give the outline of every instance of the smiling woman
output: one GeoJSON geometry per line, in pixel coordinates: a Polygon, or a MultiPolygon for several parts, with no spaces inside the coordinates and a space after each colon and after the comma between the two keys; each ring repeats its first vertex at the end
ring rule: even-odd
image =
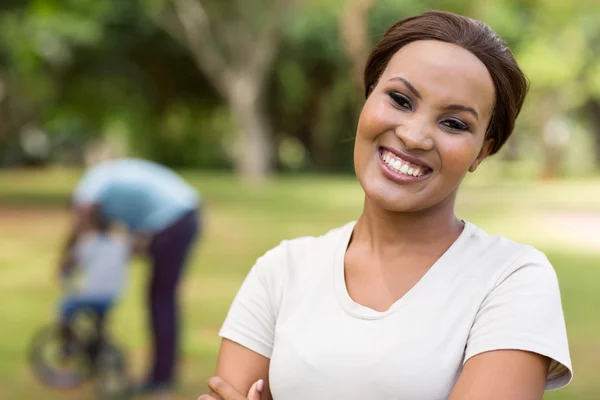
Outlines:
{"type": "Polygon", "coordinates": [[[543,253],[533,247],[486,234],[483,230],[456,216],[454,207],[458,187],[468,172],[474,172],[486,157],[497,152],[511,135],[527,91],[527,81],[507,47],[489,27],[478,21],[445,12],[430,12],[400,21],[390,27],[373,50],[365,69],[366,99],[358,122],[354,158],[355,171],[365,195],[363,212],[357,220],[318,236],[286,240],[256,261],[232,305],[220,333],[223,338],[216,373],[209,385],[213,391],[200,399],[368,399],[438,400],[488,399],[525,400],[541,399],[544,391],[564,387],[573,377],[558,282],[553,268],[543,253]]]}

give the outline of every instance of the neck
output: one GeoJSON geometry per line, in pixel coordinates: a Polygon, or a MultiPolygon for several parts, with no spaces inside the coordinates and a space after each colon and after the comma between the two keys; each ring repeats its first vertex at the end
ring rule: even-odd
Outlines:
{"type": "Polygon", "coordinates": [[[454,198],[451,198],[434,208],[415,212],[393,212],[382,209],[365,197],[364,209],[354,228],[352,241],[368,246],[373,252],[381,254],[416,249],[422,247],[428,247],[434,244],[444,245],[455,240],[463,229],[463,223],[454,215],[454,198]]]}

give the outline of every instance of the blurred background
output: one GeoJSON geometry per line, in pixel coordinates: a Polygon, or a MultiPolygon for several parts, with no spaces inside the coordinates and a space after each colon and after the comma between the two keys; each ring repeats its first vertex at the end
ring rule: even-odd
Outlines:
{"type": "MultiPolygon", "coordinates": [[[[547,253],[559,275],[576,379],[567,389],[547,394],[548,399],[600,399],[600,59],[600,2],[593,0],[217,0],[1,0],[0,5],[0,304],[0,399],[82,399],[92,395],[88,388],[64,393],[45,388],[34,379],[26,363],[26,349],[34,332],[54,320],[59,291],[55,266],[68,224],[66,200],[86,164],[108,156],[134,156],[154,160],[176,169],[204,194],[207,210],[206,236],[194,255],[184,283],[183,303],[184,327],[180,390],[175,399],[195,399],[213,372],[219,340],[217,333],[231,300],[255,259],[285,238],[319,234],[358,217],[363,198],[352,168],[353,135],[363,98],[361,69],[370,47],[395,20],[430,9],[445,9],[483,20],[506,40],[531,81],[531,90],[515,132],[501,153],[486,161],[477,173],[468,177],[459,195],[458,214],[488,230],[536,246],[547,253]]],[[[109,330],[126,347],[134,376],[143,371],[148,359],[148,337],[143,291],[148,268],[136,261],[126,297],[116,310],[109,330]]]]}

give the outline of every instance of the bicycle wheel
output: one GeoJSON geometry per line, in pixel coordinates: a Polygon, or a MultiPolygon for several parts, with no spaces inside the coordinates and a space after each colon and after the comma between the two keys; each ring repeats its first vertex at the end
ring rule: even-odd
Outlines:
{"type": "Polygon", "coordinates": [[[34,373],[43,383],[56,388],[64,389],[76,387],[88,380],[91,374],[89,359],[83,350],[83,346],[76,338],[67,342],[58,328],[51,326],[43,329],[35,335],[30,346],[29,353],[29,359],[30,365],[34,373]]]}
{"type": "Polygon", "coordinates": [[[99,398],[105,400],[116,400],[127,399],[129,392],[129,382],[125,358],[122,352],[115,346],[109,343],[104,343],[101,348],[96,363],[96,393],[99,398]]]}

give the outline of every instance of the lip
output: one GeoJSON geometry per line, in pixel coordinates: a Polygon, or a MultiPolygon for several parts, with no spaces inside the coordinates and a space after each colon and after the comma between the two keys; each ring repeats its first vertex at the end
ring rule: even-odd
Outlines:
{"type": "MultiPolygon", "coordinates": [[[[383,174],[386,178],[394,182],[399,184],[403,184],[417,182],[421,181],[428,178],[432,173],[431,167],[428,172],[418,177],[410,176],[400,173],[393,169],[384,161],[382,157],[384,148],[386,151],[387,148],[382,147],[378,149],[378,158],[380,162],[380,166],[383,174]]],[[[412,156],[412,160],[404,157],[404,156],[395,152],[393,153],[406,161],[417,164],[417,163],[413,161],[416,158],[412,156]]],[[[424,165],[422,162],[417,165],[424,165]]]]}
{"type": "Polygon", "coordinates": [[[423,166],[429,168],[429,170],[434,170],[427,162],[420,158],[409,154],[403,151],[396,149],[383,146],[380,146],[380,153],[382,149],[383,150],[388,151],[394,154],[400,158],[411,163],[419,166],[423,166]]]}

